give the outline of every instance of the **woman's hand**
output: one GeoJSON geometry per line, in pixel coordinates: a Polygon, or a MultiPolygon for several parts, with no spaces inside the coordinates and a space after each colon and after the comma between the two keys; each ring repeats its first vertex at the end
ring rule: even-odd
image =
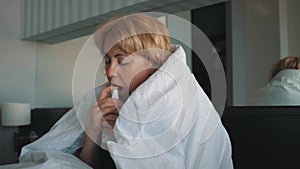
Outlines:
{"type": "Polygon", "coordinates": [[[104,88],[101,93],[97,101],[94,105],[92,111],[92,121],[91,125],[88,129],[88,134],[92,139],[97,140],[99,137],[101,133],[105,133],[111,136],[114,136],[113,131],[114,126],[117,119],[119,115],[119,111],[123,104],[120,100],[111,98],[110,96],[112,91],[114,87],[109,86],[105,88],[104,88]]]}
{"type": "Polygon", "coordinates": [[[110,86],[104,88],[101,93],[97,101],[94,105],[92,109],[91,116],[91,120],[86,130],[87,134],[84,142],[83,147],[79,155],[79,157],[81,160],[94,167],[99,165],[99,149],[98,139],[102,133],[111,134],[114,138],[113,128],[118,117],[119,111],[123,104],[123,102],[117,99],[110,98],[111,93],[114,88],[110,86]]]}

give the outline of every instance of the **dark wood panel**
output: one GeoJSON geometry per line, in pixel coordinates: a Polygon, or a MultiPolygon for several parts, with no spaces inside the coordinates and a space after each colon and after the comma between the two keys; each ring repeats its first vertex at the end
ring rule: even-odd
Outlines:
{"type": "Polygon", "coordinates": [[[300,107],[227,107],[223,115],[222,120],[230,136],[232,142],[233,154],[233,158],[235,169],[265,169],[270,168],[274,169],[295,168],[300,168],[300,164],[298,160],[298,157],[300,153],[300,107]]]}
{"type": "MultiPolygon", "coordinates": [[[[226,45],[226,3],[225,2],[201,8],[198,8],[191,11],[191,16],[192,24],[201,30],[207,37],[215,48],[218,53],[220,59],[225,72],[226,73],[227,66],[226,45]]],[[[198,55],[194,51],[192,54],[192,71],[196,79],[205,92],[210,99],[212,94],[211,87],[210,78],[204,64],[198,55]]],[[[201,41],[200,37],[192,36],[192,48],[195,49],[199,46],[201,41]]],[[[196,33],[192,32],[193,36],[196,33]]],[[[210,66],[209,64],[205,66],[210,66]]]]}
{"type": "Polygon", "coordinates": [[[36,109],[32,110],[31,119],[31,125],[27,126],[20,127],[20,132],[18,138],[18,145],[19,153],[21,148],[21,147],[29,143],[30,143],[29,137],[28,137],[31,131],[35,131],[38,136],[39,137],[40,137],[50,130],[49,129],[55,124],[55,123],[59,118],[63,116],[66,112],[70,110],[72,108],[38,108],[40,109],[36,109]]]}

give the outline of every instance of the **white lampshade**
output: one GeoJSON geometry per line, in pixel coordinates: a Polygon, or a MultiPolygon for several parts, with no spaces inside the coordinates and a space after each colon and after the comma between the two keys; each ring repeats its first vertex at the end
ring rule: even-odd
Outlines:
{"type": "Polygon", "coordinates": [[[2,119],[2,125],[5,126],[18,126],[29,125],[31,122],[31,109],[30,104],[24,103],[5,103],[1,105],[2,119]]]}

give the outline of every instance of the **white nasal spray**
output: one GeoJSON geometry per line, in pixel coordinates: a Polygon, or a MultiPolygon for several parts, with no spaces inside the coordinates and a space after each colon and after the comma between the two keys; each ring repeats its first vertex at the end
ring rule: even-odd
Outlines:
{"type": "Polygon", "coordinates": [[[113,89],[112,92],[112,98],[115,99],[119,99],[118,90],[119,89],[113,89]]]}
{"type": "MultiPolygon", "coordinates": [[[[102,133],[101,144],[101,148],[107,150],[108,150],[107,143],[109,141],[115,140],[108,135],[104,133],[102,133]]],[[[118,89],[113,89],[111,95],[112,98],[115,99],[119,99],[118,89]]]]}

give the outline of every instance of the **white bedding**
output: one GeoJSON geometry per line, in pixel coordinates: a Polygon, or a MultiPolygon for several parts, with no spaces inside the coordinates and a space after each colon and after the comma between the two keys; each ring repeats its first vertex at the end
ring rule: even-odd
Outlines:
{"type": "Polygon", "coordinates": [[[29,169],[50,169],[48,168],[55,169],[92,169],[88,165],[84,163],[79,159],[73,155],[68,153],[66,153],[59,151],[49,151],[45,152],[33,151],[34,152],[29,152],[26,156],[20,157],[20,163],[0,166],[0,169],[29,169]]]}

